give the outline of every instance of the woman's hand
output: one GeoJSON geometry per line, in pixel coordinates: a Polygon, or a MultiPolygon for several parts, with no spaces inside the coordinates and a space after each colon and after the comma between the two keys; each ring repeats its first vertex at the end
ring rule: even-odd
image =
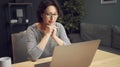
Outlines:
{"type": "Polygon", "coordinates": [[[44,32],[44,36],[41,40],[38,46],[40,49],[44,50],[47,43],[49,39],[49,37],[54,35],[55,37],[54,33],[55,34],[54,28],[55,30],[56,26],[52,25],[47,25],[42,31],[44,32]]]}
{"type": "Polygon", "coordinates": [[[64,45],[64,43],[60,38],[56,36],[57,28],[55,25],[48,25],[45,29],[44,31],[45,35],[45,36],[49,38],[51,36],[58,44],[59,45],[64,45]]]}
{"type": "Polygon", "coordinates": [[[56,36],[56,28],[58,28],[54,25],[47,25],[44,31],[44,34],[46,35],[50,35],[53,36],[51,37],[56,36]]]}
{"type": "Polygon", "coordinates": [[[54,24],[53,29],[51,36],[52,37],[54,37],[52,38],[56,37],[57,28],[54,24]]]}

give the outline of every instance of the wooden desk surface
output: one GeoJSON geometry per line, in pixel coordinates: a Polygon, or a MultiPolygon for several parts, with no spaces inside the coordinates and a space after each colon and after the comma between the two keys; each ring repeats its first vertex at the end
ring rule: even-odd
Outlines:
{"type": "MultiPolygon", "coordinates": [[[[96,54],[95,55],[91,65],[89,66],[92,67],[120,67],[120,55],[119,55],[112,53],[100,50],[97,50],[96,54]]],[[[12,63],[12,67],[34,67],[36,63],[37,64],[43,63],[47,62],[50,62],[52,58],[53,57],[49,57],[47,58],[39,59],[35,62],[27,61],[19,63],[13,64],[12,63]]]]}
{"type": "MultiPolygon", "coordinates": [[[[92,63],[91,63],[90,67],[120,67],[120,55],[108,52],[100,50],[97,50],[97,51],[94,58],[92,63]]],[[[119,51],[119,53],[120,53],[120,52],[119,51]]]]}
{"type": "Polygon", "coordinates": [[[34,67],[36,63],[37,64],[43,63],[47,62],[50,62],[52,59],[52,57],[46,57],[48,58],[38,59],[36,62],[28,61],[18,63],[12,64],[12,67],[34,67]]]}

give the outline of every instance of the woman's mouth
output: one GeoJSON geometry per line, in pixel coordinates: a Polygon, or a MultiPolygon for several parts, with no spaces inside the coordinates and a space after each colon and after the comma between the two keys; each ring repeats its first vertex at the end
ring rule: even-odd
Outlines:
{"type": "Polygon", "coordinates": [[[49,21],[50,24],[54,24],[54,22],[53,21],[49,21]]]}

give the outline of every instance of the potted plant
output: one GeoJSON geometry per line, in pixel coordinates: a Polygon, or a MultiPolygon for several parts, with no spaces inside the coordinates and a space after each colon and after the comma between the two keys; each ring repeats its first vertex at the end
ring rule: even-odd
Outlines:
{"type": "Polygon", "coordinates": [[[61,7],[63,11],[63,16],[59,19],[59,23],[60,21],[64,26],[67,32],[69,39],[70,37],[71,42],[80,42],[81,41],[80,36],[80,24],[81,20],[85,15],[85,11],[83,5],[83,0],[59,0],[60,4],[61,7]]]}
{"type": "Polygon", "coordinates": [[[78,34],[79,30],[80,26],[79,28],[81,20],[84,16],[85,15],[85,11],[83,7],[83,0],[62,0],[64,1],[60,0],[59,3],[60,1],[60,5],[63,11],[63,16],[62,16],[60,20],[59,18],[59,22],[61,22],[64,26],[67,32],[67,34],[76,33],[77,32],[78,34]]]}

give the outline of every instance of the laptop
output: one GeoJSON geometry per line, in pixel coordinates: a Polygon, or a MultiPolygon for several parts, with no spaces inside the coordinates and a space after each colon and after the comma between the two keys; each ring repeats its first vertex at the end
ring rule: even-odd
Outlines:
{"type": "Polygon", "coordinates": [[[59,46],[55,47],[52,58],[52,61],[50,62],[45,63],[41,64],[38,64],[34,66],[37,67],[89,67],[91,63],[97,49],[100,43],[100,40],[92,40],[90,41],[81,42],[77,43],[72,43],[72,45],[66,46],[59,46]]]}

